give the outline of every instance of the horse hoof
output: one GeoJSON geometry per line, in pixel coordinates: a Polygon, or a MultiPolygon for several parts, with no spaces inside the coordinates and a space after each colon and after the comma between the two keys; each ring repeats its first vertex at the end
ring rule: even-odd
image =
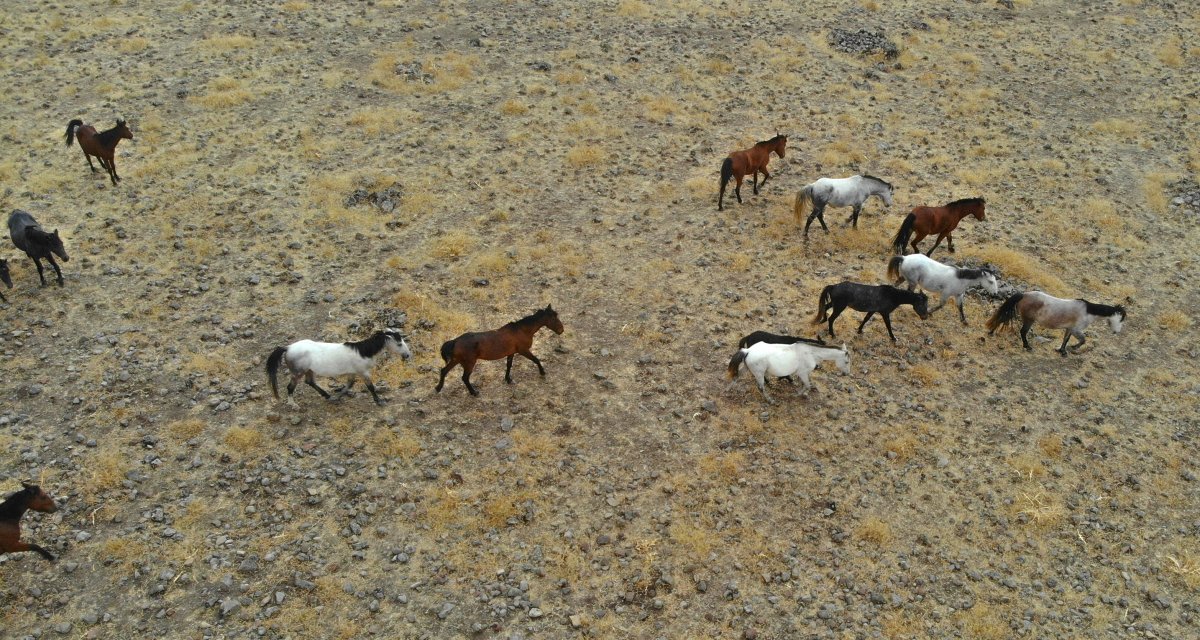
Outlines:
{"type": "Polygon", "coordinates": [[[382,400],[376,400],[375,402],[376,406],[380,406],[381,407],[386,405],[386,402],[382,400]]]}

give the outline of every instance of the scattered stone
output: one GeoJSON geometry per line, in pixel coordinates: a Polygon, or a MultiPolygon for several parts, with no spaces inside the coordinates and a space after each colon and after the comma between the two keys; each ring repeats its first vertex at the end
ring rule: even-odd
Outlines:
{"type": "Polygon", "coordinates": [[[844,53],[862,55],[882,53],[890,60],[899,57],[899,48],[881,32],[872,32],[865,29],[860,29],[853,31],[836,28],[831,30],[828,39],[831,46],[844,53]]]}

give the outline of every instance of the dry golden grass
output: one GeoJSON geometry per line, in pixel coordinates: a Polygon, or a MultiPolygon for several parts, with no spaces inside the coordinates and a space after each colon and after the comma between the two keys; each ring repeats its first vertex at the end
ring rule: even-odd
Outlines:
{"type": "Polygon", "coordinates": [[[1009,457],[1008,462],[1018,476],[1026,480],[1045,476],[1046,470],[1041,461],[1035,457],[1029,454],[1021,454],[1009,457]]]}
{"type": "Polygon", "coordinates": [[[1030,525],[1040,528],[1047,528],[1061,523],[1066,515],[1066,510],[1057,497],[1049,494],[1043,490],[1028,492],[1021,492],[1014,503],[1018,515],[1024,516],[1030,525]]]}
{"type": "Polygon", "coordinates": [[[970,640],[1002,640],[1011,636],[1011,629],[1004,621],[996,610],[983,603],[977,603],[971,610],[960,612],[959,617],[962,622],[964,637],[970,640]]]}
{"type": "Polygon", "coordinates": [[[249,427],[234,426],[227,429],[223,437],[223,441],[227,448],[233,452],[242,456],[249,455],[261,447],[265,439],[262,433],[256,429],[249,427]]]}
{"type": "Polygon", "coordinates": [[[706,455],[699,460],[699,467],[701,471],[708,475],[718,476],[726,481],[735,480],[740,474],[746,463],[746,455],[739,450],[723,454],[714,452],[706,455]]]}
{"type": "Polygon", "coordinates": [[[117,42],[116,47],[118,51],[128,54],[135,53],[143,51],[149,47],[149,40],[145,38],[135,36],[121,39],[117,42]]]}
{"type": "Polygon", "coordinates": [[[369,135],[375,135],[389,131],[393,131],[418,124],[421,120],[421,116],[415,111],[391,107],[373,107],[356,110],[347,121],[349,125],[360,128],[369,135]]]}
{"type": "Polygon", "coordinates": [[[1129,141],[1134,139],[1141,133],[1141,126],[1136,122],[1115,118],[1109,118],[1094,122],[1091,129],[1099,134],[1129,141]]]}
{"type": "Polygon", "coordinates": [[[617,15],[630,18],[643,18],[648,17],[651,13],[650,6],[639,0],[620,0],[617,6],[617,15]]]}
{"type": "Polygon", "coordinates": [[[892,540],[893,535],[889,524],[881,519],[874,517],[869,517],[859,524],[855,531],[855,537],[860,540],[879,546],[883,546],[892,540]]]}
{"type": "Polygon", "coordinates": [[[203,432],[206,425],[203,421],[193,418],[177,420],[168,424],[166,428],[167,433],[174,439],[180,442],[184,442],[198,436],[203,432]]]}
{"type": "Polygon", "coordinates": [[[1053,436],[1045,436],[1038,440],[1038,446],[1047,457],[1054,458],[1060,458],[1062,455],[1063,447],[1061,438],[1053,436]]]}
{"type": "Polygon", "coordinates": [[[468,254],[475,248],[477,240],[475,235],[464,231],[452,231],[437,238],[433,243],[430,253],[432,257],[443,260],[460,258],[468,254]]]}
{"type": "Polygon", "coordinates": [[[1056,296],[1068,295],[1071,290],[1060,278],[1053,274],[1053,270],[1034,257],[1016,250],[999,246],[978,247],[969,245],[960,249],[964,254],[995,265],[999,269],[1002,278],[1016,278],[1056,296]]]}
{"type": "Polygon", "coordinates": [[[1165,572],[1184,585],[1193,590],[1200,589],[1200,557],[1193,551],[1185,551],[1161,556],[1165,572]]]}
{"type": "Polygon", "coordinates": [[[938,383],[941,377],[941,373],[937,366],[931,363],[920,363],[911,367],[909,371],[910,377],[924,387],[934,386],[938,383]]]}
{"type": "Polygon", "coordinates": [[[502,103],[500,109],[501,113],[512,116],[523,115],[529,111],[528,105],[516,99],[510,99],[502,103]]]}
{"type": "Polygon", "coordinates": [[[83,483],[83,493],[91,499],[109,490],[117,488],[124,481],[126,473],[131,467],[124,454],[114,445],[105,445],[95,451],[81,467],[86,470],[87,483],[83,483]]]}
{"type": "Polygon", "coordinates": [[[714,549],[721,544],[720,534],[710,528],[696,525],[686,521],[674,521],[670,527],[670,533],[671,539],[685,550],[694,560],[701,561],[707,560],[714,549]]]}
{"type": "Polygon", "coordinates": [[[219,77],[208,82],[206,86],[206,93],[190,97],[189,100],[208,109],[223,109],[242,105],[254,99],[254,94],[245,88],[240,80],[227,77],[219,77]]]}
{"type": "Polygon", "coordinates": [[[916,451],[920,443],[916,437],[910,434],[904,434],[884,441],[884,448],[885,452],[894,454],[894,460],[901,462],[905,461],[911,457],[916,451]]]}
{"type": "Polygon", "coordinates": [[[253,47],[256,43],[255,39],[249,36],[233,35],[213,36],[199,41],[198,45],[202,48],[218,52],[229,51],[253,47]]]}
{"type": "Polygon", "coordinates": [[[1143,177],[1142,192],[1148,208],[1155,213],[1164,214],[1168,211],[1169,200],[1166,190],[1166,184],[1170,179],[1170,175],[1160,172],[1150,172],[1143,177]]]}
{"type": "Polygon", "coordinates": [[[114,564],[120,571],[127,571],[136,564],[145,560],[149,550],[145,544],[125,537],[111,538],[103,542],[99,556],[104,562],[114,564]]]}
{"type": "Polygon", "coordinates": [[[831,168],[839,168],[852,166],[865,161],[865,156],[857,146],[851,141],[839,139],[832,142],[822,149],[817,156],[822,165],[831,168]]]}
{"type": "Polygon", "coordinates": [[[1179,310],[1170,310],[1160,313],[1157,319],[1160,327],[1169,330],[1179,332],[1187,330],[1191,326],[1193,322],[1187,313],[1179,310]]]}
{"type": "Polygon", "coordinates": [[[566,154],[566,162],[573,167],[578,168],[596,165],[604,161],[607,156],[602,147],[592,144],[578,144],[571,147],[566,154]]]}
{"type": "Polygon", "coordinates": [[[1180,40],[1178,36],[1171,36],[1162,44],[1156,52],[1157,59],[1168,67],[1177,68],[1183,64],[1184,58],[1180,40]]]}

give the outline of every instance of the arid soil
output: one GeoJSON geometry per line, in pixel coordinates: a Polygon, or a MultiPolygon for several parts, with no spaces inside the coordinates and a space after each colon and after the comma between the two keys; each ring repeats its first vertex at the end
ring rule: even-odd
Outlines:
{"type": "Polygon", "coordinates": [[[1196,325],[1200,207],[1200,9],[1181,1],[763,2],[142,2],[11,3],[0,16],[2,213],[23,208],[66,239],[65,286],[40,287],[31,261],[6,244],[14,282],[0,313],[0,492],[33,478],[58,498],[58,513],[26,515],[23,534],[59,556],[53,565],[34,554],[0,556],[0,636],[16,638],[942,638],[1183,638],[1200,636],[1200,377],[1196,325]],[[963,221],[946,261],[996,267],[1006,291],[1032,288],[1129,308],[1121,335],[1096,322],[1081,352],[1058,356],[1059,331],[1038,328],[1029,353],[1011,331],[988,337],[982,325],[1001,300],[973,291],[963,327],[950,306],[923,322],[906,308],[894,315],[895,345],[876,318],[857,336],[855,311],[836,325],[853,358],[849,377],[823,365],[808,398],[777,382],[768,407],[746,375],[729,382],[724,369],[741,335],[760,329],[812,336],[818,291],[841,279],[883,283],[891,238],[911,206],[985,196],[988,219],[963,221]],[[297,412],[272,399],[262,364],[272,348],[303,338],[352,341],[390,324],[409,332],[413,361],[384,360],[375,373],[386,407],[359,393],[333,404],[301,385],[297,412]],[[502,361],[480,363],[471,398],[454,372],[435,395],[442,341],[517,319],[552,302],[567,329],[534,342],[548,376],[520,357],[506,386],[502,361]],[[831,228],[804,241],[791,211],[796,191],[819,176],[879,175],[898,186],[892,208],[871,199],[855,231],[841,225],[849,209],[829,209],[831,228]],[[726,154],[779,133],[790,141],[762,192],[716,210],[718,168],[726,154]],[[108,128],[124,116],[136,136],[117,147],[118,187],[62,140],[71,118],[108,128]]]}

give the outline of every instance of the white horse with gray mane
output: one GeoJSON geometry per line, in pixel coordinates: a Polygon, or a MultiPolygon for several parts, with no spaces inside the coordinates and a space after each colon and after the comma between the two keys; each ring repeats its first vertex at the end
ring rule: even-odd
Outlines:
{"type": "Polygon", "coordinates": [[[268,357],[266,367],[274,398],[279,399],[276,379],[280,363],[285,363],[293,375],[287,387],[289,407],[299,408],[292,395],[301,377],[326,400],[337,400],[349,393],[358,377],[362,377],[376,404],[383,404],[377,394],[370,375],[375,360],[385,350],[398,355],[405,361],[413,355],[404,337],[398,330],[388,329],[377,332],[367,339],[356,342],[331,343],[308,340],[300,340],[286,347],[276,347],[268,357]],[[350,376],[350,382],[333,397],[315,382],[314,375],[329,377],[350,376]]]}
{"type": "Polygon", "coordinates": [[[844,343],[841,348],[821,346],[804,342],[785,344],[759,342],[747,348],[739,349],[730,360],[728,367],[728,374],[731,379],[736,377],[743,362],[754,378],[758,388],[769,405],[774,403],[765,389],[766,375],[784,377],[798,374],[805,386],[804,396],[810,390],[815,389],[810,380],[810,374],[821,361],[833,360],[844,374],[850,374],[850,355],[844,343]]]}
{"type": "Polygon", "coordinates": [[[888,264],[888,277],[895,279],[896,286],[907,279],[910,292],[918,286],[928,292],[941,294],[941,301],[937,306],[930,310],[931,314],[942,308],[950,298],[956,299],[961,321],[964,325],[968,324],[963,309],[963,296],[970,287],[977,285],[981,286],[994,295],[998,293],[998,284],[994,273],[987,269],[958,268],[939,262],[919,253],[910,255],[893,257],[888,264]]]}
{"type": "Polygon", "coordinates": [[[894,189],[893,185],[879,178],[866,174],[839,179],[821,178],[805,187],[795,196],[794,213],[797,224],[801,221],[811,206],[812,210],[805,223],[804,232],[807,237],[809,227],[815,219],[819,221],[823,230],[829,232],[823,217],[824,210],[828,206],[839,207],[852,206],[853,210],[847,221],[855,227],[864,202],[871,196],[879,197],[889,208],[892,204],[894,189]]]}

